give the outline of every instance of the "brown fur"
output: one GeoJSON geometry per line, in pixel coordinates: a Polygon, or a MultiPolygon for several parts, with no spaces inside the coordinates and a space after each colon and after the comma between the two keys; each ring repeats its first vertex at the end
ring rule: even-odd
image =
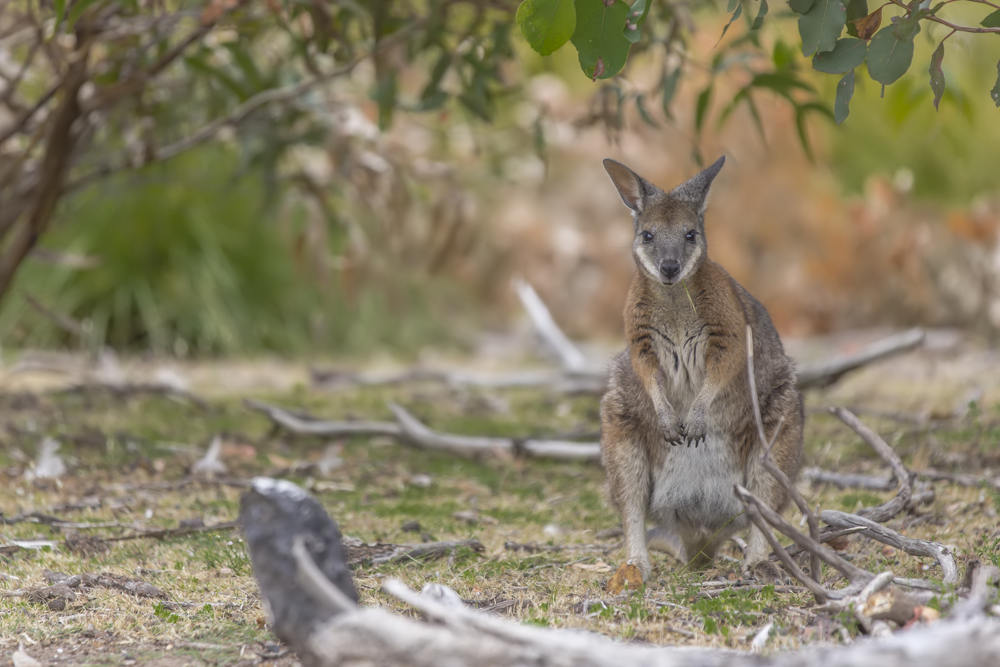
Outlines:
{"type": "MultiPolygon", "coordinates": [[[[746,324],[752,326],[756,384],[765,432],[770,438],[783,417],[785,423],[771,453],[780,467],[793,479],[799,470],[802,448],[803,406],[791,360],[786,356],[766,309],[707,255],[702,215],[708,188],[721,163],[667,194],[618,165],[608,168],[625,201],[636,210],[636,242],[633,247],[638,267],[629,291],[625,314],[628,348],[612,362],[610,386],[601,403],[602,429],[602,460],[607,472],[610,499],[622,517],[628,557],[649,577],[644,525],[647,518],[680,537],[687,558],[697,567],[710,563],[722,541],[749,524],[732,489],[737,481],[780,511],[787,503],[786,493],[759,463],[761,447],[753,416],[747,373],[746,324]],[[653,276],[649,269],[674,260],[685,270],[671,285],[663,272],[653,276]],[[642,240],[648,231],[654,240],[642,240]]],[[[763,536],[754,527],[746,557],[748,567],[766,558],[767,548],[763,536]]]]}

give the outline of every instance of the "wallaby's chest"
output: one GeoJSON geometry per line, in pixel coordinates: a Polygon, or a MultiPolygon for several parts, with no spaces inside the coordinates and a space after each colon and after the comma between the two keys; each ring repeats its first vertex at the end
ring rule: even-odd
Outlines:
{"type": "Polygon", "coordinates": [[[701,389],[705,375],[705,361],[707,345],[707,326],[696,317],[686,317],[668,321],[660,321],[660,328],[663,333],[656,348],[666,396],[677,413],[684,416],[701,389]]]}

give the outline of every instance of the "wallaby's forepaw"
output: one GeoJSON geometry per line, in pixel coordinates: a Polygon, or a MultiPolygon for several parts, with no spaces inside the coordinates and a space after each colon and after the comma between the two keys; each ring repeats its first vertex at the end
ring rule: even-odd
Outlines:
{"type": "Polygon", "coordinates": [[[704,409],[696,405],[691,407],[691,409],[681,428],[683,432],[685,441],[689,445],[694,444],[696,447],[704,441],[707,435],[707,430],[704,409]]]}
{"type": "Polygon", "coordinates": [[[663,440],[666,444],[675,446],[684,444],[684,434],[682,426],[673,415],[660,413],[659,418],[659,424],[663,440]]]}

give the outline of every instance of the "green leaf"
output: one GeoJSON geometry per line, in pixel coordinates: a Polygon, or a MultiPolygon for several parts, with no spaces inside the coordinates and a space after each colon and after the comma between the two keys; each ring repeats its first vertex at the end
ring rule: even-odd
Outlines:
{"type": "Polygon", "coordinates": [[[809,84],[798,79],[793,72],[786,70],[784,71],[766,72],[754,76],[754,77],[749,85],[752,87],[769,89],[792,102],[791,91],[795,89],[803,90],[809,92],[815,92],[815,89],[809,84]]]}
{"type": "Polygon", "coordinates": [[[740,5],[740,0],[728,0],[727,13],[733,12],[736,8],[739,3],[740,5]]]}
{"type": "Polygon", "coordinates": [[[637,108],[643,121],[652,127],[657,128],[659,127],[658,123],[651,117],[645,107],[644,94],[638,94],[635,99],[637,108]]]}
{"type": "Polygon", "coordinates": [[[806,14],[815,4],[816,0],[788,0],[788,5],[793,12],[800,14],[806,14]]]}
{"type": "Polygon", "coordinates": [[[869,15],[867,0],[849,0],[846,6],[846,26],[848,34],[853,37],[859,37],[857,28],[852,22],[865,17],[869,15]]]}
{"type": "Polygon", "coordinates": [[[987,16],[981,23],[982,27],[995,28],[1000,27],[1000,10],[997,10],[987,16]]]}
{"type": "Polygon", "coordinates": [[[65,6],[66,0],[54,0],[53,6],[53,10],[58,24],[58,23],[62,18],[64,14],[65,10],[65,6]]]}
{"type": "Polygon", "coordinates": [[[96,0],[78,0],[71,8],[66,20],[66,27],[67,31],[71,30],[79,18],[89,6],[90,7],[96,0]]]}
{"type": "Polygon", "coordinates": [[[645,0],[637,0],[630,8],[624,31],[625,36],[632,44],[640,41],[642,34],[642,26],[644,25],[652,3],[645,0]],[[635,26],[633,29],[629,26],[635,26]]]}
{"type": "Polygon", "coordinates": [[[739,4],[736,9],[729,21],[724,28],[720,37],[720,41],[725,35],[728,30],[734,21],[740,17],[742,13],[742,4],[739,4]]]}
{"type": "Polygon", "coordinates": [[[789,69],[795,66],[796,55],[793,48],[780,39],[776,39],[773,50],[772,59],[776,69],[789,69]]]}
{"type": "Polygon", "coordinates": [[[763,24],[764,17],[767,15],[769,8],[766,0],[761,0],[761,5],[758,14],[751,27],[751,30],[757,30],[761,28],[763,24]]]}
{"type": "Polygon", "coordinates": [[[621,0],[615,0],[609,5],[605,5],[604,0],[576,0],[576,29],[571,39],[579,54],[579,60],[581,68],[585,74],[593,79],[607,79],[615,75],[624,67],[631,44],[623,34],[624,26],[630,7],[621,0]]]}
{"type": "Polygon", "coordinates": [[[394,110],[396,105],[397,93],[397,81],[396,74],[394,71],[388,73],[377,82],[370,93],[370,98],[378,104],[378,125],[381,130],[387,129],[391,124],[394,110]]]}
{"type": "Polygon", "coordinates": [[[834,110],[834,114],[835,122],[839,125],[849,116],[849,105],[854,93],[855,83],[855,71],[851,70],[838,82],[834,110]]]}
{"type": "Polygon", "coordinates": [[[840,0],[816,0],[814,6],[798,20],[799,31],[803,41],[802,51],[804,56],[809,56],[815,53],[832,50],[845,25],[846,19],[846,9],[840,0]]]}
{"type": "Polygon", "coordinates": [[[853,38],[845,38],[837,41],[833,50],[816,54],[813,58],[813,68],[821,72],[830,73],[845,73],[852,70],[863,62],[867,53],[867,44],[864,40],[853,38]]]}
{"type": "Polygon", "coordinates": [[[901,41],[894,35],[894,26],[885,26],[872,39],[869,47],[867,60],[869,75],[876,81],[884,85],[889,85],[899,79],[908,69],[912,61],[914,46],[912,41],[901,41]]]}
{"type": "Polygon", "coordinates": [[[704,123],[714,86],[714,82],[708,85],[699,95],[697,99],[696,106],[695,126],[696,132],[699,137],[704,123]]]}
{"type": "Polygon", "coordinates": [[[668,74],[665,69],[661,83],[662,93],[662,108],[664,113],[667,118],[673,118],[670,108],[671,101],[675,94],[681,74],[681,67],[679,64],[673,71],[668,74]]]}
{"type": "Polygon", "coordinates": [[[919,33],[921,29],[919,21],[932,12],[926,10],[917,10],[910,15],[902,18],[895,22],[893,26],[893,32],[898,40],[906,42],[912,42],[914,37],[919,33]]]}
{"type": "Polygon", "coordinates": [[[806,104],[796,105],[796,126],[800,141],[804,151],[811,162],[815,161],[808,138],[805,122],[808,112],[813,111],[832,119],[836,119],[826,106],[816,103],[804,103],[806,104]]]}
{"type": "Polygon", "coordinates": [[[996,84],[991,91],[991,96],[995,103],[998,108],[1000,108],[1000,62],[998,62],[997,68],[998,72],[998,76],[996,84]]]}
{"type": "Polygon", "coordinates": [[[573,36],[577,22],[577,15],[573,0],[524,0],[517,9],[516,20],[526,40],[535,51],[544,56],[550,55],[564,44],[573,36]]]}
{"type": "Polygon", "coordinates": [[[942,41],[934,52],[930,61],[929,71],[931,88],[934,93],[934,97],[933,104],[938,111],[939,104],[945,89],[945,77],[942,68],[942,63],[945,51],[944,50],[945,43],[942,41]]]}

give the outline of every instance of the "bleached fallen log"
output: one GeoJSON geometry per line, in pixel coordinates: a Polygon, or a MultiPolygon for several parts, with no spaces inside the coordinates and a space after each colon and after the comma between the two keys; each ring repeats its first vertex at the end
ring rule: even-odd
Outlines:
{"type": "Polygon", "coordinates": [[[399,423],[402,431],[401,437],[411,443],[422,448],[448,451],[462,455],[475,455],[499,451],[514,456],[522,453],[527,456],[569,461],[574,460],[600,460],[600,444],[526,439],[518,440],[511,438],[476,436],[461,436],[446,434],[431,430],[398,404],[389,404],[399,423]]]}
{"type": "Polygon", "coordinates": [[[586,359],[582,354],[557,325],[548,308],[531,285],[522,279],[518,278],[513,280],[513,287],[540,337],[546,342],[559,358],[564,369],[570,372],[577,373],[586,369],[586,359]]]}
{"type": "Polygon", "coordinates": [[[309,435],[327,437],[340,437],[354,435],[385,436],[399,437],[401,433],[400,425],[389,422],[355,421],[330,421],[301,417],[287,410],[252,399],[245,399],[244,404],[251,409],[261,412],[268,416],[275,425],[297,435],[309,435]]]}
{"type": "Polygon", "coordinates": [[[865,529],[859,533],[866,537],[894,547],[911,555],[935,558],[942,568],[944,584],[958,583],[958,572],[954,557],[948,548],[941,544],[929,541],[906,537],[876,522],[864,517],[835,510],[823,510],[819,517],[828,525],[842,529],[860,527],[865,529]]]}
{"type": "Polygon", "coordinates": [[[355,435],[390,436],[410,445],[425,449],[444,451],[463,456],[479,456],[499,453],[508,456],[524,456],[565,461],[597,461],[600,457],[600,444],[596,443],[551,440],[459,435],[443,433],[430,429],[399,405],[389,404],[398,422],[336,421],[327,421],[304,418],[279,407],[249,399],[244,402],[248,407],[266,414],[276,426],[296,435],[336,437],[355,435]]]}
{"type": "MultiPolygon", "coordinates": [[[[1000,622],[981,613],[966,619],[946,620],[890,635],[879,639],[763,656],[728,650],[642,645],[614,642],[602,636],[576,631],[551,630],[521,625],[413,591],[392,578],[383,582],[383,591],[422,613],[422,622],[378,608],[359,608],[350,574],[343,562],[337,527],[315,500],[290,483],[256,479],[252,489],[241,498],[241,516],[256,577],[276,634],[291,645],[305,667],[331,667],[345,665],[371,665],[421,667],[510,667],[531,665],[535,667],[787,667],[824,667],[877,664],[881,667],[959,667],[1000,664],[1000,622]]],[[[873,592],[886,577],[868,587],[873,592]]]]}
{"type": "Polygon", "coordinates": [[[926,335],[923,329],[915,328],[885,338],[868,345],[856,354],[837,357],[825,362],[814,364],[804,364],[799,367],[797,384],[800,389],[827,387],[840,379],[846,373],[879,360],[916,348],[924,342],[926,335]]]}

